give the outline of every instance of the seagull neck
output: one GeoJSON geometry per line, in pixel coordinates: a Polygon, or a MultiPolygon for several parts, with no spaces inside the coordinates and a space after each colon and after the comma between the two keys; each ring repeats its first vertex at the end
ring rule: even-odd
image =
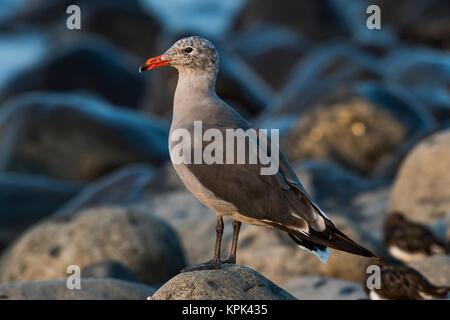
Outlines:
{"type": "Polygon", "coordinates": [[[208,97],[211,97],[215,95],[215,91],[216,73],[212,72],[198,72],[190,70],[179,70],[179,74],[177,86],[175,93],[174,102],[177,102],[177,100],[183,103],[190,99],[195,99],[195,100],[208,97]]]}

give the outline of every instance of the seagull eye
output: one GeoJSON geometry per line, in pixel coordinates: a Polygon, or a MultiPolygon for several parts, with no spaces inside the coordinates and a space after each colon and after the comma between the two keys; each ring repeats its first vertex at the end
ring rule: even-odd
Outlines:
{"type": "Polygon", "coordinates": [[[193,50],[193,48],[192,47],[188,47],[183,50],[187,53],[191,53],[193,50]]]}

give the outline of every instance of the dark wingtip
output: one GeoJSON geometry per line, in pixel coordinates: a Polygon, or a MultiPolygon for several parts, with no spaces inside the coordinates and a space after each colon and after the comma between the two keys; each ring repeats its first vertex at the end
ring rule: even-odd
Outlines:
{"type": "Polygon", "coordinates": [[[335,227],[332,221],[326,220],[326,229],[323,233],[317,232],[310,230],[311,234],[311,240],[334,249],[370,258],[378,258],[378,256],[372,252],[361,245],[357,243],[335,227]]]}

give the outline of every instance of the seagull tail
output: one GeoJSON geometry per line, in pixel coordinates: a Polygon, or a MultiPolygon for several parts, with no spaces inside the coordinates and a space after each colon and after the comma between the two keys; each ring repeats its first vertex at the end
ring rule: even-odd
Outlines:
{"type": "Polygon", "coordinates": [[[325,220],[326,230],[322,232],[316,232],[313,230],[311,231],[325,242],[323,244],[338,250],[343,251],[357,255],[368,257],[378,257],[369,250],[365,248],[351,239],[346,235],[335,227],[333,223],[329,220],[325,220]]]}
{"type": "Polygon", "coordinates": [[[325,249],[328,247],[353,254],[368,257],[377,257],[374,253],[355,242],[335,227],[331,221],[325,219],[326,223],[326,230],[322,232],[318,232],[313,229],[310,229],[309,234],[304,234],[300,232],[291,232],[290,235],[299,246],[301,246],[316,255],[322,260],[318,254],[324,256],[325,249]]]}
{"type": "Polygon", "coordinates": [[[328,260],[330,253],[327,247],[304,239],[296,236],[290,233],[289,234],[289,235],[296,243],[299,247],[317,256],[321,262],[325,263],[328,260]]]}

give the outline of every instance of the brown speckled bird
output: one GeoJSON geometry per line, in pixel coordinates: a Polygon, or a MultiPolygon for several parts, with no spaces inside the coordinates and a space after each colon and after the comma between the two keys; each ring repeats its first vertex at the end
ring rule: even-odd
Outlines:
{"type": "MultiPolygon", "coordinates": [[[[432,284],[423,276],[419,272],[412,268],[404,265],[390,265],[386,262],[380,259],[372,259],[372,265],[380,266],[380,289],[373,288],[369,290],[367,280],[372,274],[368,274],[363,284],[365,290],[371,300],[419,300],[442,299],[446,298],[450,288],[446,287],[439,287],[432,284]]],[[[369,283],[373,283],[370,279],[369,283]]]]}
{"type": "MultiPolygon", "coordinates": [[[[188,189],[203,203],[217,214],[216,241],[214,259],[204,264],[185,269],[185,271],[220,268],[220,249],[223,230],[223,215],[233,219],[233,241],[230,256],[226,263],[235,263],[238,237],[241,222],[262,226],[272,227],[287,232],[298,245],[316,255],[323,262],[327,260],[329,254],[328,247],[367,257],[374,256],[371,252],[358,244],[337,229],[331,221],[308,195],[284,155],[280,151],[279,158],[279,169],[274,175],[261,175],[262,164],[237,163],[229,164],[211,163],[213,164],[177,163],[172,162],[177,173],[188,189]]],[[[227,129],[247,131],[252,128],[251,124],[229,105],[218,97],[215,91],[215,84],[218,71],[219,55],[211,42],[200,37],[194,36],[179,40],[162,55],[150,59],[140,68],[141,72],[168,65],[178,69],[179,77],[174,98],[173,115],[170,136],[180,128],[194,137],[194,121],[201,121],[203,130],[219,130],[225,137],[227,129]]],[[[169,138],[169,149],[172,156],[178,142],[169,138]]],[[[261,146],[259,135],[255,140],[250,140],[253,145],[261,146]]],[[[209,144],[203,141],[200,146],[202,153],[209,144]]],[[[195,141],[189,147],[192,153],[196,146],[195,141]]],[[[223,145],[223,151],[226,155],[227,146],[223,145]]]]}
{"type": "Polygon", "coordinates": [[[428,228],[421,224],[410,221],[400,213],[396,212],[389,215],[386,219],[383,226],[384,245],[393,258],[406,263],[414,262],[435,254],[443,254],[447,253],[446,246],[429,231],[428,228]]]}

